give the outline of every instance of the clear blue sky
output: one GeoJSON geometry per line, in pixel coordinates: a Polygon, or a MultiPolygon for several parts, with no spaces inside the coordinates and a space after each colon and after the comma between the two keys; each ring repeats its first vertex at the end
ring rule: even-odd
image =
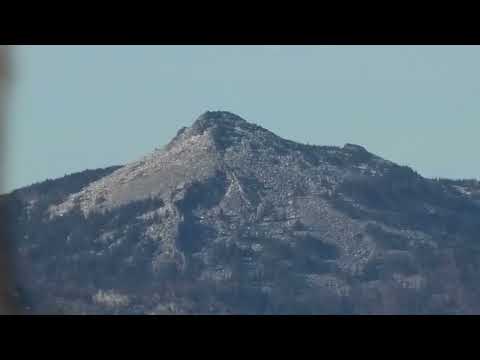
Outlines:
{"type": "Polygon", "coordinates": [[[340,145],[349,142],[363,145],[370,151],[398,163],[411,166],[425,176],[480,178],[479,156],[480,152],[480,46],[436,46],[23,46],[16,49],[16,87],[10,112],[10,124],[7,130],[8,138],[6,190],[85,169],[103,167],[132,161],[169,141],[180,127],[190,125],[197,116],[207,110],[228,110],[269,129],[286,138],[311,144],[340,145]]]}

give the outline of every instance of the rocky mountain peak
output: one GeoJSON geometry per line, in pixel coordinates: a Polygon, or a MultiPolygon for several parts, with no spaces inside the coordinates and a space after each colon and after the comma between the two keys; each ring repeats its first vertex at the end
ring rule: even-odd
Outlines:
{"type": "Polygon", "coordinates": [[[169,313],[311,314],[480,313],[480,298],[477,281],[480,276],[480,261],[478,244],[480,205],[477,201],[480,187],[477,182],[427,180],[406,167],[399,166],[370,153],[359,145],[347,144],[343,147],[306,145],[282,138],[229,112],[205,112],[190,127],[182,128],[166,148],[119,168],[70,177],[8,195],[12,233],[18,259],[19,283],[28,304],[34,304],[33,312],[152,314],[169,313]]]}
{"type": "Polygon", "coordinates": [[[227,111],[207,111],[197,118],[191,128],[199,132],[202,132],[209,128],[214,127],[220,127],[224,128],[239,127],[246,125],[247,121],[237,115],[227,111]]]}
{"type": "Polygon", "coordinates": [[[207,136],[213,143],[217,145],[217,149],[223,149],[237,143],[238,140],[247,136],[254,136],[254,133],[259,130],[263,133],[268,133],[268,131],[255,124],[249,122],[237,115],[227,111],[207,111],[197,118],[191,126],[181,128],[167,146],[165,150],[169,150],[176,145],[183,144],[185,141],[190,142],[192,138],[197,137],[207,136]]]}

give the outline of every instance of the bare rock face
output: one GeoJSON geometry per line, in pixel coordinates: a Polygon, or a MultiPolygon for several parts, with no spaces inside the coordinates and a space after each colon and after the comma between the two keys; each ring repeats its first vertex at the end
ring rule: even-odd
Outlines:
{"type": "Polygon", "coordinates": [[[156,314],[160,313],[248,313],[257,314],[302,313],[470,313],[480,311],[480,299],[476,284],[480,262],[477,250],[480,206],[449,182],[424,179],[409,168],[398,166],[370,153],[361,146],[348,144],[342,148],[304,145],[284,139],[229,112],[207,112],[198,118],[191,127],[181,129],[169,144],[137,161],[86,179],[78,190],[66,191],[52,199],[48,192],[33,195],[25,188],[7,196],[17,225],[12,231],[18,255],[18,288],[26,307],[36,312],[156,314]]]}

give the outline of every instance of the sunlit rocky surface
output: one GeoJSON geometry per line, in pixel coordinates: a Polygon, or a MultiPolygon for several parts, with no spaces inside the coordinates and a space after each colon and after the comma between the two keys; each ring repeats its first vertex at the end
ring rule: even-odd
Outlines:
{"type": "Polygon", "coordinates": [[[477,181],[426,180],[409,168],[399,166],[370,153],[361,146],[349,144],[339,147],[303,145],[284,139],[229,112],[206,112],[187,128],[182,128],[169,144],[137,161],[120,167],[84,172],[25,188],[2,197],[2,202],[8,210],[10,237],[17,256],[17,285],[15,295],[27,311],[38,313],[113,314],[369,314],[480,313],[479,277],[480,261],[480,187],[477,181]]]}

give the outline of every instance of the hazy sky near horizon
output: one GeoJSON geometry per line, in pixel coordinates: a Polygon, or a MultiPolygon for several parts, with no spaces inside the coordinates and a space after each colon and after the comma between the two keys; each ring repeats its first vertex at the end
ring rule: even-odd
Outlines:
{"type": "Polygon", "coordinates": [[[60,177],[68,173],[130,162],[167,143],[181,126],[188,126],[205,110],[224,110],[233,112],[288,139],[322,145],[343,145],[348,142],[362,145],[372,152],[403,165],[408,165],[426,177],[480,178],[478,158],[480,151],[480,46],[20,46],[15,49],[15,81],[7,130],[7,156],[6,191],[50,178],[60,177]]]}

